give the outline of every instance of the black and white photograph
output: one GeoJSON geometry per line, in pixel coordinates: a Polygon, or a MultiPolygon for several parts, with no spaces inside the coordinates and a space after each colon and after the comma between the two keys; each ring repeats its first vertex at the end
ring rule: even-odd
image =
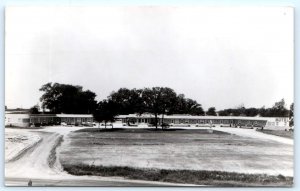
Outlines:
{"type": "Polygon", "coordinates": [[[222,7],[178,6],[57,6],[50,7],[35,6],[8,6],[5,10],[5,119],[4,180],[5,186],[38,187],[61,186],[109,187],[294,187],[294,9],[290,7],[222,7]]]}

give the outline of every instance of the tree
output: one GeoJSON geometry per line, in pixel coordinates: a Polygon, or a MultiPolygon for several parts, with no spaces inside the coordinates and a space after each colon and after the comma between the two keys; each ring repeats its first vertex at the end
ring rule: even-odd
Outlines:
{"type": "Polygon", "coordinates": [[[162,120],[161,124],[163,125],[163,117],[165,113],[170,114],[172,111],[173,104],[175,104],[177,96],[173,89],[165,87],[155,87],[151,88],[144,88],[144,89],[142,93],[142,98],[144,105],[145,111],[154,114],[155,119],[154,124],[157,130],[158,126],[158,115],[162,114],[162,120]]]}
{"type": "Polygon", "coordinates": [[[230,116],[232,113],[231,109],[223,109],[225,110],[221,110],[218,112],[219,116],[230,116]]]}
{"type": "Polygon", "coordinates": [[[137,113],[142,114],[144,111],[144,106],[142,98],[142,90],[138,89],[139,90],[135,89],[130,90],[126,88],[121,88],[116,92],[112,92],[108,98],[110,100],[116,104],[117,106],[118,114],[126,114],[137,113]]]}
{"type": "Polygon", "coordinates": [[[198,115],[204,115],[205,113],[201,105],[201,104],[198,103],[194,100],[187,98],[186,100],[185,98],[185,103],[186,107],[185,110],[185,114],[198,115]]]}
{"type": "Polygon", "coordinates": [[[236,108],[236,112],[237,116],[246,116],[246,109],[244,105],[245,104],[242,104],[236,108]]]}
{"type": "Polygon", "coordinates": [[[52,113],[62,113],[85,114],[89,114],[93,113],[97,105],[97,101],[95,101],[96,94],[88,90],[83,91],[81,86],[76,86],[67,84],[51,83],[47,83],[40,88],[40,91],[44,92],[40,99],[42,103],[42,109],[48,108],[52,113]]]}
{"type": "Polygon", "coordinates": [[[216,115],[216,111],[215,107],[210,107],[206,113],[206,115],[212,116],[216,116],[217,114],[216,115]]]}
{"type": "Polygon", "coordinates": [[[104,100],[99,102],[97,107],[93,115],[95,120],[99,122],[101,122],[103,121],[105,125],[105,129],[107,125],[107,122],[113,122],[115,121],[115,117],[117,114],[117,106],[113,101],[109,100],[104,100]]]}
{"type": "Polygon", "coordinates": [[[39,110],[40,109],[39,105],[36,105],[34,106],[29,109],[29,113],[32,114],[39,114],[40,113],[39,110]]]}
{"type": "Polygon", "coordinates": [[[275,103],[273,107],[271,108],[270,113],[271,117],[289,117],[289,112],[285,107],[285,100],[283,99],[279,100],[281,101],[275,102],[275,103]]]}
{"type": "Polygon", "coordinates": [[[160,91],[160,95],[157,100],[159,105],[159,114],[163,115],[162,116],[161,121],[161,127],[163,128],[165,127],[164,120],[164,115],[167,114],[171,114],[171,109],[174,105],[176,103],[177,95],[173,89],[165,87],[161,87],[163,88],[159,88],[156,90],[160,91]]]}
{"type": "Polygon", "coordinates": [[[259,109],[255,108],[249,108],[245,109],[245,115],[248,116],[249,116],[253,117],[258,115],[259,113],[259,109]]]}
{"type": "Polygon", "coordinates": [[[181,114],[200,115],[204,115],[205,113],[201,105],[202,104],[196,103],[198,102],[194,100],[189,98],[185,98],[184,94],[180,94],[175,97],[173,97],[173,102],[169,109],[169,114],[181,114]]]}
{"type": "Polygon", "coordinates": [[[290,106],[290,112],[289,117],[290,119],[289,126],[294,126],[294,104],[293,102],[290,106]]]}

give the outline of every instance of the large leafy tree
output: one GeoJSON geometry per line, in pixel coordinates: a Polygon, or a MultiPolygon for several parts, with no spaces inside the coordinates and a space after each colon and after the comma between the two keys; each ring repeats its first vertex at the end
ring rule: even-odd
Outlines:
{"type": "Polygon", "coordinates": [[[210,107],[206,113],[206,115],[211,116],[216,116],[217,115],[216,110],[216,108],[214,107],[210,107]]]}
{"type": "Polygon", "coordinates": [[[96,121],[100,122],[104,122],[106,129],[107,123],[108,122],[113,122],[115,121],[115,117],[117,114],[117,110],[118,108],[117,104],[110,100],[104,100],[99,102],[95,111],[94,112],[94,117],[96,121]]]}
{"type": "Polygon", "coordinates": [[[40,99],[42,103],[42,109],[48,109],[54,113],[62,113],[85,114],[89,114],[93,113],[96,108],[97,104],[95,99],[96,95],[95,93],[88,90],[83,91],[81,86],[76,86],[67,84],[51,83],[47,83],[40,88],[40,91],[44,92],[40,99]]]}
{"type": "Polygon", "coordinates": [[[108,100],[110,100],[116,104],[117,108],[116,107],[118,114],[119,114],[142,113],[143,113],[144,109],[144,106],[142,98],[142,90],[132,89],[131,90],[126,88],[121,88],[116,92],[112,92],[109,97],[108,95],[108,100]]]}
{"type": "Polygon", "coordinates": [[[155,118],[154,124],[157,130],[158,124],[158,115],[162,114],[162,125],[163,123],[163,118],[164,114],[170,114],[172,110],[172,108],[176,102],[177,95],[176,94],[173,89],[165,87],[155,87],[151,88],[145,88],[142,92],[142,98],[144,105],[145,111],[153,114],[155,118]]]}
{"type": "Polygon", "coordinates": [[[115,104],[115,111],[119,114],[130,114],[134,113],[141,114],[145,112],[151,113],[155,116],[154,123],[157,128],[158,125],[158,116],[162,114],[162,125],[163,123],[163,118],[165,114],[180,114],[201,115],[205,115],[201,105],[194,100],[187,98],[182,94],[177,95],[173,89],[166,87],[151,87],[153,88],[133,89],[121,88],[117,91],[112,93],[108,96],[107,101],[110,101],[115,104]]]}

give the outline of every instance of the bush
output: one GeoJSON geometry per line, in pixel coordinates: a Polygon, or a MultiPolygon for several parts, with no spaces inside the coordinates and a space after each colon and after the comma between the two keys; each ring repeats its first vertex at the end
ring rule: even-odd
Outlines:
{"type": "Polygon", "coordinates": [[[41,125],[41,123],[34,123],[35,128],[36,127],[40,127],[41,125]]]}

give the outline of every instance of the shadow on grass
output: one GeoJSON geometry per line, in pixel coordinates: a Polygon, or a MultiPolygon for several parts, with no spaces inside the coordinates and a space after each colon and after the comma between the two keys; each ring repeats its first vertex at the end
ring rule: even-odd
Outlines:
{"type": "Polygon", "coordinates": [[[219,171],[209,171],[201,170],[203,171],[185,170],[173,170],[153,169],[111,166],[106,167],[104,166],[99,166],[79,164],[77,165],[63,165],[64,170],[73,175],[82,175],[105,176],[119,176],[124,177],[130,179],[153,181],[170,182],[177,183],[194,184],[201,185],[224,186],[282,186],[289,187],[293,185],[293,177],[286,177],[282,175],[275,176],[271,176],[264,174],[249,174],[229,172],[219,171]]]}
{"type": "Polygon", "coordinates": [[[10,126],[5,126],[5,128],[14,129],[43,129],[46,127],[41,126],[43,127],[24,127],[10,126]]]}

